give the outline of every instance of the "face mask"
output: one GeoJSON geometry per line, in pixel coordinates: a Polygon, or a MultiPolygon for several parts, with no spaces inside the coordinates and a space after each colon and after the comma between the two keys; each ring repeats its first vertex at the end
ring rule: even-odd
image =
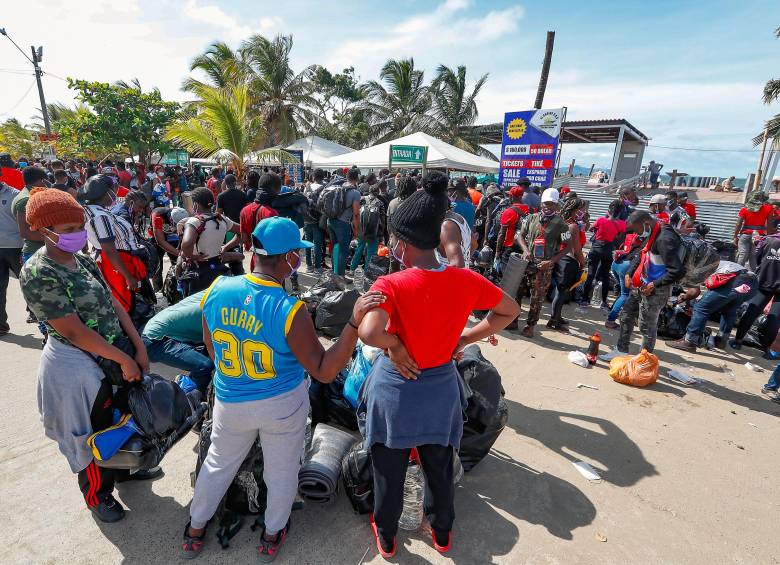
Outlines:
{"type": "Polygon", "coordinates": [[[556,214],[556,210],[555,209],[551,209],[543,208],[542,211],[543,216],[547,218],[550,218],[556,214]]]}
{"type": "Polygon", "coordinates": [[[644,240],[648,238],[651,234],[651,230],[649,226],[645,225],[643,231],[638,237],[644,240]]]}
{"type": "Polygon", "coordinates": [[[58,234],[58,239],[56,242],[48,236],[46,236],[48,240],[63,252],[73,254],[83,249],[87,241],[87,231],[84,229],[77,232],[58,234]]]}
{"type": "Polygon", "coordinates": [[[586,213],[583,209],[583,211],[579,211],[575,216],[576,220],[579,221],[585,218],[586,213]]]}
{"type": "Polygon", "coordinates": [[[116,193],[112,193],[112,197],[111,200],[107,206],[108,209],[110,209],[114,207],[117,203],[117,197],[116,193]]]}
{"type": "Polygon", "coordinates": [[[629,206],[633,206],[633,202],[629,200],[625,199],[623,199],[623,201],[624,205],[629,206]]]}
{"type": "Polygon", "coordinates": [[[291,270],[290,274],[287,276],[291,276],[297,273],[297,272],[300,267],[301,263],[301,259],[299,254],[295,254],[297,257],[297,264],[293,268],[288,259],[287,264],[288,266],[291,270]]]}
{"type": "Polygon", "coordinates": [[[404,248],[404,253],[399,256],[397,251],[397,247],[400,245],[400,241],[397,241],[395,247],[394,245],[391,249],[391,253],[394,259],[403,265],[405,261],[403,261],[405,253],[405,249],[404,248]]]}

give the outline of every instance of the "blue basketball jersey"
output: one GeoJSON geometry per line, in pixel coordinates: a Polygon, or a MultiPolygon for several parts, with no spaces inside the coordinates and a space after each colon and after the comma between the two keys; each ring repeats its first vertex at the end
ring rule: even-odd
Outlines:
{"type": "Polygon", "coordinates": [[[296,298],[289,296],[279,284],[250,275],[235,277],[219,277],[206,292],[201,302],[204,318],[213,342],[215,357],[215,375],[213,380],[216,398],[224,402],[241,402],[269,398],[288,392],[298,386],[304,378],[304,370],[289,348],[286,337],[296,313],[303,303],[296,298]]]}

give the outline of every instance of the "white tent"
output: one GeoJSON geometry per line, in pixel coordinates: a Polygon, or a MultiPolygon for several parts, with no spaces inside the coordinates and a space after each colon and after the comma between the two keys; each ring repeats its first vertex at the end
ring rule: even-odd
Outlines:
{"type": "Polygon", "coordinates": [[[354,149],[344,146],[332,141],[313,135],[311,135],[297,140],[285,148],[288,150],[303,150],[303,158],[306,165],[310,164],[312,168],[321,167],[323,161],[335,156],[354,151],[354,149]]]}
{"type": "MultiPolygon", "coordinates": [[[[319,167],[328,168],[349,167],[354,165],[362,169],[380,169],[388,166],[389,151],[390,145],[411,145],[428,146],[427,167],[434,168],[446,168],[461,171],[486,172],[497,172],[499,168],[499,162],[472,154],[422,132],[418,132],[364,149],[329,158],[320,163],[319,167]]],[[[396,166],[402,168],[420,168],[420,165],[398,163],[396,166]]]]}

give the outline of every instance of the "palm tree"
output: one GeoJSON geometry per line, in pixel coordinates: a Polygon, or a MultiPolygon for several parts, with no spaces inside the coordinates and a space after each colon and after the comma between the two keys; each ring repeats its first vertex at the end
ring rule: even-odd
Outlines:
{"type": "MultiPolygon", "coordinates": [[[[200,98],[198,115],[176,123],[167,130],[165,138],[190,152],[193,156],[207,158],[232,165],[237,175],[241,174],[250,155],[265,146],[268,133],[262,118],[252,108],[252,98],[249,93],[249,87],[245,82],[220,88],[201,84],[194,91],[200,98]]],[[[264,157],[272,157],[280,161],[293,160],[293,156],[283,151],[275,150],[269,150],[259,153],[264,157]]]]}
{"type": "Polygon", "coordinates": [[[467,92],[466,75],[466,66],[458,66],[455,71],[444,65],[440,65],[437,70],[437,75],[431,86],[432,109],[431,114],[434,121],[435,135],[448,143],[472,153],[488,153],[479,146],[479,138],[475,133],[473,126],[477,119],[478,113],[476,98],[488,78],[487,73],[478,79],[470,93],[467,92]]]}
{"type": "Polygon", "coordinates": [[[190,65],[190,71],[203,71],[210,81],[205,82],[189,77],[182,83],[182,89],[192,93],[198,86],[207,85],[223,88],[242,80],[246,77],[246,66],[240,52],[234,52],[225,42],[213,42],[205,52],[193,59],[190,65]]]}
{"type": "Polygon", "coordinates": [[[255,107],[265,123],[269,134],[268,140],[271,145],[290,143],[299,137],[301,133],[313,130],[319,118],[318,103],[314,96],[315,89],[314,76],[318,66],[312,64],[296,74],[290,66],[290,54],[293,44],[292,36],[279,35],[270,40],[260,35],[255,35],[243,43],[239,52],[251,72],[247,78],[250,85],[255,107]]]}
{"type": "MultiPolygon", "coordinates": [[[[780,79],[770,79],[765,86],[763,94],[763,102],[768,105],[775,101],[780,99],[780,79]]],[[[766,122],[767,138],[773,140],[780,144],[780,114],[776,114],[766,122]]],[[[762,143],[764,138],[763,132],[753,139],[754,146],[762,143]]],[[[780,26],[775,31],[776,37],[780,38],[780,26]]]]}
{"type": "Polygon", "coordinates": [[[380,71],[380,80],[385,84],[375,81],[369,81],[365,87],[366,99],[363,105],[375,142],[383,142],[399,135],[422,131],[430,131],[431,121],[427,113],[431,106],[431,99],[429,88],[424,85],[424,72],[416,69],[412,58],[399,60],[389,59],[380,71]]]}

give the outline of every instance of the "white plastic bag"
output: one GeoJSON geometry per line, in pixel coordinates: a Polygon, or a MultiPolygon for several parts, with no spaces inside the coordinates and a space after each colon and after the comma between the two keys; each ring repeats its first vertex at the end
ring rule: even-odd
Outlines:
{"type": "Polygon", "coordinates": [[[568,357],[569,361],[584,368],[589,368],[589,363],[587,357],[584,353],[578,350],[569,352],[568,357]]]}

